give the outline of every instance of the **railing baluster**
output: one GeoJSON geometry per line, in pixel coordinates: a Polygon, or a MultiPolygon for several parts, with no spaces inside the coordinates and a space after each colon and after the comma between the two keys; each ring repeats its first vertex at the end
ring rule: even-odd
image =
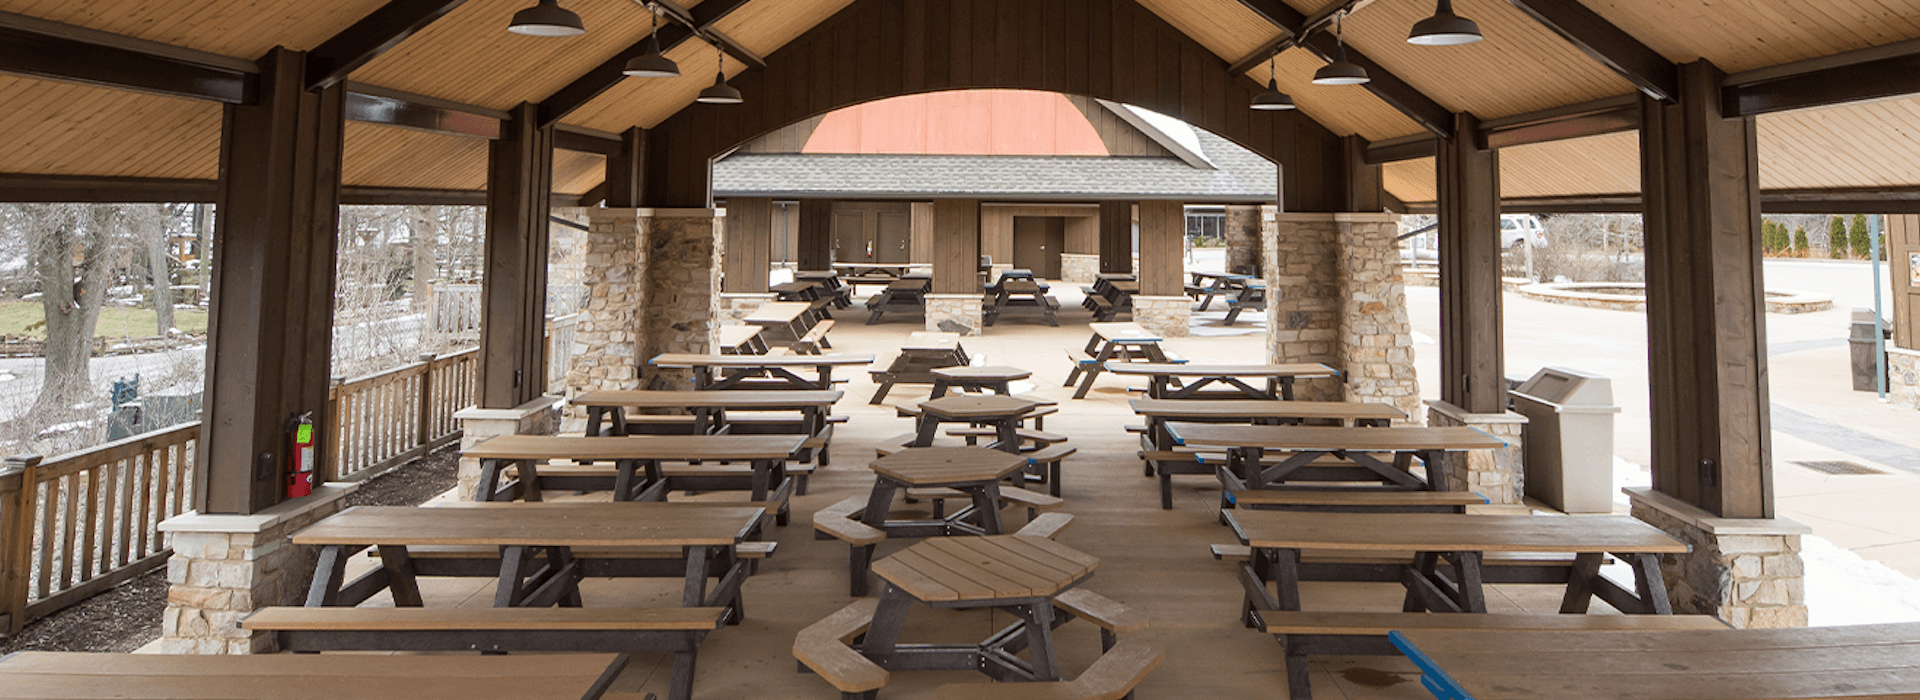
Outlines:
{"type": "MultiPolygon", "coordinates": [[[[99,469],[86,469],[86,494],[83,500],[81,544],[77,584],[92,579],[95,568],[96,546],[98,526],[96,518],[99,512],[97,505],[99,486],[99,469]]],[[[79,485],[79,475],[75,474],[76,487],[79,485]]]]}
{"type": "Polygon", "coordinates": [[[133,525],[132,520],[124,510],[124,505],[130,501],[132,483],[137,473],[137,464],[131,460],[117,463],[108,467],[112,480],[106,494],[108,502],[105,510],[115,518],[114,558],[114,567],[122,566],[131,561],[129,557],[133,525]]]}

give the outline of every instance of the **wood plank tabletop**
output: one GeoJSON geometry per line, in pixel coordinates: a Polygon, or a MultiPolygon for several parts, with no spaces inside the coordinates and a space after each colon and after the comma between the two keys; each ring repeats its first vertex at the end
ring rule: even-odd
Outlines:
{"type": "Polygon", "coordinates": [[[963,395],[950,395],[918,403],[920,411],[946,417],[965,418],[992,418],[1023,414],[1043,404],[1043,402],[1008,396],[992,395],[985,396],[963,395]]]}
{"type": "Polygon", "coordinates": [[[931,371],[935,376],[955,379],[1008,380],[1016,380],[1025,379],[1031,376],[1032,372],[1018,367],[989,365],[976,367],[966,366],[938,368],[931,371]]]}
{"type": "Polygon", "coordinates": [[[797,280],[795,281],[772,285],[768,288],[770,292],[779,293],[791,293],[800,292],[818,285],[817,281],[807,280],[803,281],[797,280]]]}
{"type": "Polygon", "coordinates": [[[1089,326],[1098,337],[1111,341],[1120,342],[1158,342],[1162,338],[1157,334],[1150,333],[1136,323],[1126,322],[1105,322],[1101,323],[1090,323],[1089,326]]]}
{"type": "Polygon", "coordinates": [[[776,302],[764,303],[741,320],[746,323],[753,324],[787,324],[792,322],[801,315],[808,312],[812,306],[806,302],[776,302]]]}
{"type": "Polygon", "coordinates": [[[869,465],[873,471],[911,486],[916,486],[997,480],[1024,468],[1028,464],[1025,456],[983,447],[926,447],[905,449],[876,460],[869,465]]]}
{"type": "Polygon", "coordinates": [[[618,656],[611,654],[549,654],[498,656],[408,655],[398,656],[301,654],[216,656],[23,652],[0,659],[0,699],[69,700],[115,698],[134,700],[338,700],[343,697],[385,700],[493,699],[506,700],[581,700],[618,656]]]}
{"type": "Polygon", "coordinates": [[[625,459],[703,460],[733,460],[778,459],[791,455],[807,437],[800,435],[645,435],[609,437],[520,435],[502,435],[487,439],[463,451],[464,456],[481,459],[538,460],[559,461],[574,460],[611,461],[625,459]]]}
{"type": "Polygon", "coordinates": [[[750,342],[763,331],[763,327],[756,325],[726,325],[720,327],[717,332],[718,344],[724,348],[733,348],[750,342]]]}
{"type": "Polygon", "coordinates": [[[1370,452],[1428,450],[1479,450],[1505,448],[1506,443],[1482,431],[1468,427],[1369,427],[1245,425],[1210,423],[1169,422],[1166,429],[1183,446],[1250,447],[1286,451],[1320,451],[1349,450],[1370,452]]]}
{"type": "Polygon", "coordinates": [[[1820,628],[1675,631],[1467,631],[1409,630],[1397,632],[1396,644],[1413,646],[1419,663],[1434,665],[1478,700],[1626,697],[1662,700],[1793,700],[1817,698],[1920,698],[1920,624],[1904,623],[1820,628]]]}
{"type": "Polygon", "coordinates": [[[1092,574],[1098,565],[1098,559],[1045,538],[1005,535],[1001,536],[931,538],[873,564],[873,572],[920,600],[928,602],[1050,597],[1092,574]]]}
{"type": "Polygon", "coordinates": [[[1251,546],[1319,550],[1531,552],[1586,553],[1687,553],[1687,545],[1644,522],[1625,516],[1534,516],[1374,513],[1334,513],[1283,511],[1253,511],[1239,509],[1223,511],[1251,546]]]}
{"type": "Polygon", "coordinates": [[[1115,374],[1130,375],[1189,377],[1329,377],[1339,375],[1338,371],[1324,364],[1316,363],[1269,364],[1217,364],[1121,363],[1110,363],[1106,370],[1115,374]]]}
{"type": "Polygon", "coordinates": [[[678,353],[664,353],[654,357],[650,362],[656,367],[671,368],[712,367],[721,368],[815,367],[872,364],[874,355],[835,354],[770,356],[764,355],[733,355],[678,353]]]}
{"type": "Polygon", "coordinates": [[[442,545],[608,547],[679,546],[727,546],[741,541],[764,515],[763,507],[688,509],[660,509],[643,502],[571,504],[565,509],[527,508],[427,508],[396,506],[356,506],[331,516],[295,534],[290,541],[302,545],[384,545],[407,546],[442,545]]]}
{"type": "Polygon", "coordinates": [[[1164,399],[1133,399],[1128,401],[1136,414],[1167,419],[1196,418],[1216,419],[1245,418],[1248,422],[1260,418],[1283,419],[1405,420],[1406,414],[1391,405],[1366,402],[1236,400],[1199,401],[1164,399]]]}
{"type": "Polygon", "coordinates": [[[923,331],[910,334],[908,340],[900,346],[902,350],[950,350],[958,346],[960,336],[956,333],[944,332],[929,332],[923,331]]]}
{"type": "Polygon", "coordinates": [[[651,390],[601,390],[585,392],[573,399],[572,403],[579,406],[614,407],[651,409],[694,408],[786,409],[831,406],[845,394],[840,390],[753,391],[673,391],[651,390]]]}

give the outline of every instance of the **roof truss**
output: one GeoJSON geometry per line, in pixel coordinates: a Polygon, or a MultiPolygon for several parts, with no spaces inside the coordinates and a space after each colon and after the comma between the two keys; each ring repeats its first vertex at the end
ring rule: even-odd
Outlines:
{"type": "Polygon", "coordinates": [[[1748,116],[1920,93],[1920,39],[1917,39],[1792,63],[1728,76],[1723,85],[1723,100],[1734,116],[1748,116]]]}
{"type": "Polygon", "coordinates": [[[1575,0],[1509,0],[1519,9],[1628,81],[1650,96],[1663,101],[1671,101],[1678,91],[1678,69],[1671,61],[1575,0]]]}
{"type": "Polygon", "coordinates": [[[255,101],[258,88],[258,69],[253,62],[10,13],[0,13],[0,71],[56,80],[71,81],[177,97],[215,101],[228,104],[246,104],[255,101]]]}
{"type": "Polygon", "coordinates": [[[354,71],[423,29],[435,20],[460,6],[466,0],[392,0],[310,51],[307,64],[306,89],[312,91],[324,89],[345,80],[354,71]]]}
{"type": "MultiPolygon", "coordinates": [[[[643,38],[539,102],[541,127],[553,125],[615,85],[625,77],[622,72],[628,60],[646,54],[650,47],[650,40],[643,38]]],[[[711,33],[714,24],[746,4],[748,0],[706,0],[691,10],[681,10],[686,16],[686,23],[674,23],[658,29],[658,36],[663,54],[695,35],[695,28],[711,33]]],[[[758,65],[766,65],[762,58],[758,65]]]]}
{"type": "MultiPolygon", "coordinates": [[[[1422,93],[1381,65],[1350,46],[1345,49],[1349,61],[1366,69],[1371,78],[1365,88],[1426,129],[1443,138],[1452,138],[1452,112],[1422,93]]],[[[1238,0],[1244,5],[1293,38],[1293,45],[1304,48],[1326,60],[1331,60],[1335,53],[1336,38],[1321,31],[1332,16],[1356,3],[1342,3],[1313,17],[1308,17],[1279,0],[1238,0]]],[[[1287,46],[1277,44],[1276,48],[1283,49],[1287,46]]]]}

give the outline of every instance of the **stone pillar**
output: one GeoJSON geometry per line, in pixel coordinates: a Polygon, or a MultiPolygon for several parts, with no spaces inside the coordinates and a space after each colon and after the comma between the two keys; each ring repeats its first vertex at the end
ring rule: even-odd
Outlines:
{"type": "Polygon", "coordinates": [[[679,387],[692,376],[688,370],[660,370],[644,365],[647,359],[662,353],[708,354],[717,350],[716,335],[720,313],[720,239],[714,209],[652,209],[646,221],[646,301],[641,317],[645,325],[645,349],[639,358],[648,385],[679,387]]]}
{"type": "Polygon", "coordinates": [[[1889,401],[1892,405],[1920,410],[1920,351],[1894,347],[1886,347],[1889,373],[1888,390],[1889,401]]]}
{"type": "MultiPolygon", "coordinates": [[[[542,396],[520,406],[508,409],[490,409],[471,407],[455,412],[454,417],[459,423],[462,431],[461,448],[463,453],[485,439],[501,435],[553,435],[558,433],[564,399],[556,396],[542,396]]],[[[472,499],[479,480],[480,471],[479,460],[462,456],[458,462],[456,496],[464,501],[472,499]]]]}
{"type": "Polygon", "coordinates": [[[638,362],[645,343],[641,315],[646,297],[645,273],[647,248],[641,209],[590,209],[583,277],[589,297],[575,334],[575,351],[567,382],[576,393],[595,390],[627,390],[640,388],[638,362]]]}
{"type": "MultiPolygon", "coordinates": [[[[1342,368],[1340,349],[1340,317],[1343,306],[1338,296],[1340,289],[1335,275],[1339,228],[1328,214],[1278,214],[1272,225],[1263,227],[1263,267],[1267,292],[1267,362],[1274,363],[1316,362],[1342,368]]],[[[1296,381],[1296,397],[1303,400],[1336,401],[1343,399],[1342,383],[1336,379],[1307,379],[1296,381]]]]}
{"type": "Polygon", "coordinates": [[[1164,337],[1183,337],[1188,336],[1192,302],[1184,293],[1184,212],[1181,203],[1166,201],[1143,201],[1138,204],[1140,257],[1143,263],[1138,267],[1139,293],[1132,297],[1132,318],[1141,327],[1164,337]]]}
{"type": "Polygon", "coordinates": [[[356,489],[359,484],[331,483],[319,485],[311,496],[279,503],[249,515],[212,515],[190,512],[162,521],[159,528],[170,536],[173,554],[168,561],[168,597],[161,628],[163,653],[218,655],[272,652],[273,635],[240,629],[237,622],[262,606],[302,606],[316,566],[317,548],[290,545],[288,536],[341,509],[341,498],[356,489]]]}
{"type": "Polygon", "coordinates": [[[776,300],[777,295],[771,292],[759,293],[730,293],[724,292],[719,295],[719,319],[737,321],[744,318],[762,305],[776,300]]]}
{"type": "Polygon", "coordinates": [[[926,296],[925,326],[928,331],[952,332],[967,335],[979,335],[983,326],[982,313],[983,292],[978,278],[978,260],[980,252],[980,203],[976,200],[936,200],[933,206],[933,242],[934,248],[931,293],[926,296]]]}
{"type": "Polygon", "coordinates": [[[1524,446],[1521,433],[1528,421],[1525,416],[1513,412],[1489,413],[1473,413],[1441,400],[1428,401],[1427,424],[1436,427],[1473,427],[1506,442],[1508,447],[1487,451],[1451,452],[1444,455],[1437,470],[1429,468],[1428,479],[1444,479],[1448,490],[1474,492],[1486,497],[1491,505],[1516,505],[1524,503],[1524,446]]]}
{"type": "Polygon", "coordinates": [[[1254,274],[1258,275],[1263,261],[1262,247],[1263,229],[1261,211],[1262,207],[1258,205],[1227,205],[1225,214],[1224,231],[1226,250],[1226,271],[1233,272],[1243,267],[1254,270],[1254,274]]]}
{"type": "Polygon", "coordinates": [[[926,330],[955,333],[966,336],[982,335],[983,319],[982,294],[928,294],[926,298],[925,323],[926,330]]]}
{"type": "Polygon", "coordinates": [[[1690,546],[1690,553],[1662,555],[1661,570],[1675,614],[1712,614],[1736,628],[1781,628],[1806,626],[1808,618],[1804,586],[1804,566],[1801,556],[1801,536],[1812,532],[1808,527],[1786,519],[1744,519],[1722,518],[1650,488],[1628,488],[1633,517],[1659,528],[1690,546]]]}
{"type": "Polygon", "coordinates": [[[1099,254],[1063,253],[1061,257],[1061,273],[1062,281],[1069,283],[1090,284],[1094,282],[1099,271],[1100,259],[1099,254]]]}
{"type": "Polygon", "coordinates": [[[1267,303],[1268,361],[1276,363],[1319,362],[1343,370],[1345,380],[1303,380],[1296,383],[1296,396],[1306,400],[1387,402],[1407,413],[1412,424],[1421,422],[1425,412],[1420,401],[1408,315],[1395,244],[1397,217],[1385,213],[1279,213],[1262,230],[1267,303]]]}

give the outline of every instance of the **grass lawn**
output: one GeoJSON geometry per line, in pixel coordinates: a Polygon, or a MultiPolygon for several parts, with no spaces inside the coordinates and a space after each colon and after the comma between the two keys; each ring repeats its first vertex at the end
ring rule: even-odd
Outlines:
{"type": "MultiPolygon", "coordinates": [[[[113,338],[126,337],[149,337],[157,335],[155,312],[150,309],[108,306],[103,308],[96,329],[96,336],[113,338]]],[[[0,334],[44,338],[44,327],[27,328],[43,321],[42,303],[36,301],[0,301],[0,334]]],[[[175,327],[187,333],[203,333],[207,325],[207,312],[199,310],[175,309],[175,327]]]]}

